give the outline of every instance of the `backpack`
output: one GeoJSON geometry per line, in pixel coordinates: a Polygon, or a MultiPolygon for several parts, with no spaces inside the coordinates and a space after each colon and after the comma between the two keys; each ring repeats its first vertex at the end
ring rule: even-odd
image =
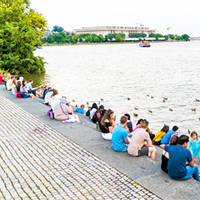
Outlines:
{"type": "Polygon", "coordinates": [[[90,110],[92,109],[88,109],[86,113],[86,117],[87,115],[89,118],[90,114],[90,110]]]}
{"type": "Polygon", "coordinates": [[[93,123],[97,124],[95,123],[98,122],[97,113],[98,112],[95,112],[92,119],[91,119],[93,123]]]}
{"type": "Polygon", "coordinates": [[[17,98],[22,98],[20,90],[18,93],[17,91],[17,98]]]}

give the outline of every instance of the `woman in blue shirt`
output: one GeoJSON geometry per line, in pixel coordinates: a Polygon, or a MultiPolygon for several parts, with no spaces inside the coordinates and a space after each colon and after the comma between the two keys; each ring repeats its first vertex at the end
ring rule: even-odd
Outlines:
{"type": "Polygon", "coordinates": [[[34,98],[34,95],[32,94],[28,94],[28,92],[26,88],[27,81],[26,83],[25,79],[23,82],[22,80],[22,84],[20,88],[20,91],[22,98],[30,98],[28,97],[33,98],[34,98]]]}

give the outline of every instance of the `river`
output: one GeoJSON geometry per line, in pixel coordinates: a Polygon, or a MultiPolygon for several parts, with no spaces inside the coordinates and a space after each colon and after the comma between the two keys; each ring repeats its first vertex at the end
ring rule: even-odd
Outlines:
{"type": "Polygon", "coordinates": [[[33,78],[36,87],[42,84],[48,84],[59,91],[59,93],[66,96],[69,101],[75,100],[74,105],[86,104],[88,101],[90,105],[94,102],[103,104],[107,108],[114,110],[118,122],[123,113],[129,113],[134,125],[138,119],[143,118],[147,119],[150,123],[150,128],[156,133],[165,123],[171,127],[176,124],[180,129],[182,133],[187,133],[188,129],[195,130],[200,134],[200,102],[196,102],[195,99],[200,99],[200,95],[199,91],[200,85],[200,42],[183,42],[163,43],[152,43],[150,48],[139,48],[137,44],[115,44],[93,45],[50,46],[44,47],[36,51],[35,54],[44,57],[46,62],[46,75],[26,75],[25,78],[33,78]],[[192,112],[190,108],[196,108],[196,112],[192,112]],[[167,102],[163,102],[164,97],[168,98],[167,102]],[[134,118],[133,113],[139,114],[134,118]],[[135,106],[139,110],[134,110],[135,106]],[[169,108],[174,110],[170,112],[169,108]]]}

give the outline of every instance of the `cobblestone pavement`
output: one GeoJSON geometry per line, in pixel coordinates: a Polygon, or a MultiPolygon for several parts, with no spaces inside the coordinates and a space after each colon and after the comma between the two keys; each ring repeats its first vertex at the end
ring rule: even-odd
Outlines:
{"type": "Polygon", "coordinates": [[[78,145],[71,141],[55,130],[30,114],[0,94],[0,183],[0,199],[83,199],[155,199],[159,198],[129,178],[78,145]]]}

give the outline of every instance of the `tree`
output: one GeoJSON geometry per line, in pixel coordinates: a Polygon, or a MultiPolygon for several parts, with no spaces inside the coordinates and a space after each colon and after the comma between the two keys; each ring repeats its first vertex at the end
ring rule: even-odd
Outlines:
{"type": "Polygon", "coordinates": [[[111,42],[113,39],[114,37],[115,39],[115,35],[110,33],[107,35],[107,40],[108,38],[111,42]]]}
{"type": "Polygon", "coordinates": [[[68,43],[70,43],[70,37],[68,36],[65,37],[65,42],[68,43]]]}
{"type": "Polygon", "coordinates": [[[71,39],[71,43],[74,44],[76,44],[78,41],[78,35],[73,35],[71,39]]]}
{"type": "Polygon", "coordinates": [[[169,34],[169,37],[173,40],[175,38],[173,34],[169,34]]]}
{"type": "Polygon", "coordinates": [[[54,38],[52,34],[49,34],[47,38],[47,42],[50,43],[54,43],[54,38]]]}
{"type": "Polygon", "coordinates": [[[64,43],[65,41],[65,37],[62,37],[64,36],[59,33],[55,33],[54,35],[53,33],[54,40],[55,42],[60,43],[64,43]]]}
{"type": "Polygon", "coordinates": [[[55,25],[52,30],[52,32],[58,32],[59,26],[55,25]]]}
{"type": "Polygon", "coordinates": [[[58,28],[58,32],[63,32],[64,30],[64,28],[60,27],[58,28]]]}
{"type": "Polygon", "coordinates": [[[68,32],[66,32],[66,35],[69,36],[71,34],[68,32]]]}
{"type": "Polygon", "coordinates": [[[98,35],[99,41],[100,43],[104,41],[104,38],[102,34],[100,34],[98,35]]]}
{"type": "Polygon", "coordinates": [[[175,37],[175,41],[176,40],[178,41],[183,40],[182,36],[180,36],[176,35],[175,37]]]}
{"type": "Polygon", "coordinates": [[[93,42],[97,43],[96,42],[98,43],[99,41],[99,37],[97,35],[93,38],[93,42]]]}
{"type": "Polygon", "coordinates": [[[115,38],[116,41],[119,42],[123,41],[123,39],[120,34],[117,34],[115,38]]]}
{"type": "Polygon", "coordinates": [[[45,71],[43,58],[34,56],[34,51],[42,45],[42,43],[40,39],[44,37],[42,30],[45,30],[46,25],[46,21],[41,14],[36,13],[34,10],[30,9],[30,4],[28,0],[15,0],[3,1],[1,0],[0,3],[0,67],[10,71],[12,73],[24,73],[43,72],[45,71]]]}
{"type": "Polygon", "coordinates": [[[183,34],[182,36],[183,40],[188,41],[189,41],[190,36],[186,34],[183,34]]]}
{"type": "Polygon", "coordinates": [[[157,36],[153,33],[150,33],[149,36],[151,38],[153,38],[157,36]]]}

